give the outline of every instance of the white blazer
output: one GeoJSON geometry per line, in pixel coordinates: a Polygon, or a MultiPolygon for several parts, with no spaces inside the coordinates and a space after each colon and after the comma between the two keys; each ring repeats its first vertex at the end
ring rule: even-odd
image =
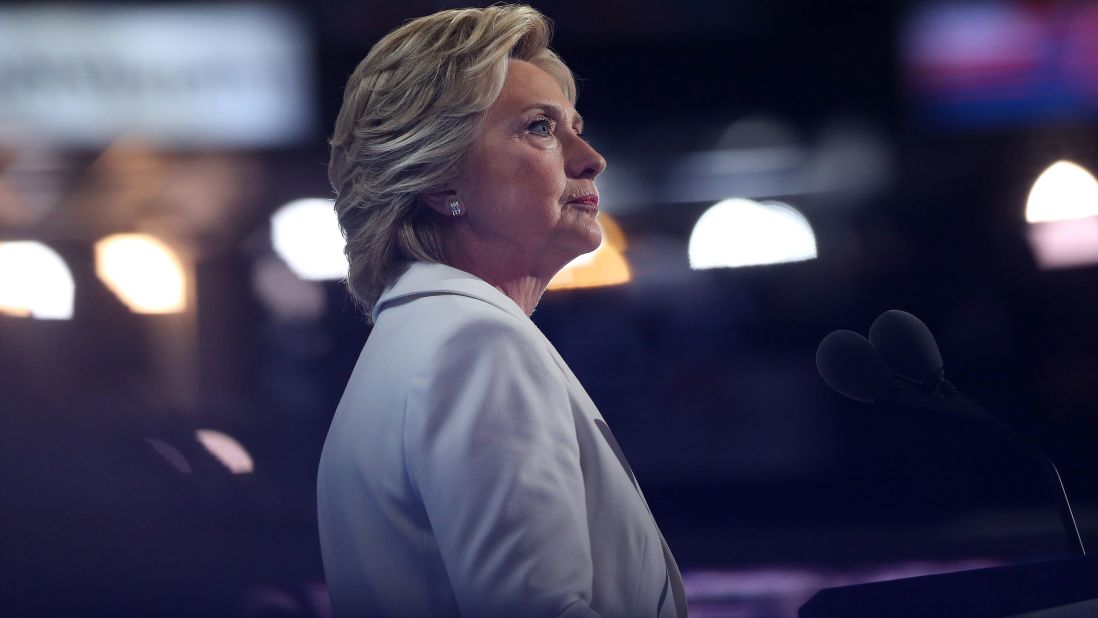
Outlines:
{"type": "Polygon", "coordinates": [[[511,618],[557,617],[686,618],[686,603],[680,573],[617,444],[593,402],[556,351],[515,302],[480,278],[442,264],[415,263],[381,298],[374,311],[375,324],[350,379],[330,427],[318,470],[318,516],[323,563],[336,616],[511,618]]]}

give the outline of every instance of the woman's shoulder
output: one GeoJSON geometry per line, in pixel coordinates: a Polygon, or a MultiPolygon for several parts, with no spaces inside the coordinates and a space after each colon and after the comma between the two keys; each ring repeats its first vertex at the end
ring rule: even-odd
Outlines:
{"type": "Polygon", "coordinates": [[[566,392],[566,379],[549,348],[549,344],[530,320],[478,299],[451,294],[421,297],[397,307],[388,308],[376,324],[364,356],[378,371],[373,373],[395,376],[388,387],[404,390],[416,405],[424,405],[424,397],[432,401],[446,391],[448,385],[462,384],[463,390],[477,384],[522,384],[544,394],[566,392]]]}
{"type": "Polygon", "coordinates": [[[520,318],[480,299],[453,295],[447,297],[440,296],[432,299],[449,309],[444,315],[448,316],[439,334],[441,342],[449,345],[464,344],[473,346],[482,351],[504,348],[540,351],[544,346],[543,339],[540,333],[530,320],[524,316],[520,318]]]}

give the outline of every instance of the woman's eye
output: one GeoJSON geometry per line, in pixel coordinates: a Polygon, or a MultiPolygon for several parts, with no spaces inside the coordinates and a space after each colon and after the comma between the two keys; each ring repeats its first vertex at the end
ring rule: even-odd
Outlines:
{"type": "Polygon", "coordinates": [[[542,118],[534,121],[528,127],[528,131],[537,135],[544,137],[553,136],[555,129],[555,123],[550,119],[542,118]]]}

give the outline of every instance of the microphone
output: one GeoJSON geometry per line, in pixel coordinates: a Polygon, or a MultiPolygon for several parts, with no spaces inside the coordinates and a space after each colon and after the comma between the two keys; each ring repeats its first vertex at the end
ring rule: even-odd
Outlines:
{"type": "Polygon", "coordinates": [[[816,357],[818,370],[826,383],[834,390],[847,397],[868,403],[891,399],[918,406],[958,412],[979,418],[990,426],[1003,438],[1043,467],[1056,497],[1060,517],[1068,545],[1081,556],[1086,553],[1061,477],[1053,461],[1044,452],[1021,437],[1003,422],[989,414],[954,388],[944,377],[944,365],[939,348],[929,328],[914,315],[900,310],[889,310],[880,315],[871,326],[869,340],[852,331],[843,330],[832,332],[821,341],[816,357]]]}
{"type": "Polygon", "coordinates": [[[944,365],[939,348],[929,328],[914,315],[900,310],[890,310],[881,314],[873,323],[870,329],[869,340],[891,367],[897,372],[917,382],[929,385],[934,384],[941,380],[944,374],[944,365]]]}
{"type": "Polygon", "coordinates": [[[847,330],[839,330],[831,333],[822,340],[817,350],[816,362],[819,373],[832,389],[849,398],[866,403],[892,402],[915,406],[934,405],[927,399],[932,395],[925,386],[893,370],[870,340],[855,332],[847,330]]]}
{"type": "Polygon", "coordinates": [[[818,371],[832,389],[850,398],[867,403],[874,403],[882,396],[895,378],[895,373],[886,363],[872,343],[860,334],[847,330],[841,330],[830,333],[822,340],[817,350],[816,359],[818,371]]]}

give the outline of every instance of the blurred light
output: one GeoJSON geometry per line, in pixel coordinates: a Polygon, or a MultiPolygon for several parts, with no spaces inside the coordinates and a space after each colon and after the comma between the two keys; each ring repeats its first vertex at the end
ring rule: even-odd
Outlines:
{"type": "Polygon", "coordinates": [[[623,254],[627,244],[625,236],[618,224],[610,217],[601,212],[597,220],[602,231],[602,240],[598,248],[591,252],[577,257],[568,264],[549,282],[548,290],[556,290],[610,286],[624,284],[631,280],[630,268],[623,254]]]}
{"type": "Polygon", "coordinates": [[[252,272],[252,287],[258,297],[277,318],[288,321],[308,321],[318,319],[325,311],[326,301],[323,286],[315,282],[303,280],[292,272],[283,260],[272,254],[267,254],[255,262],[252,272]]]}
{"type": "Polygon", "coordinates": [[[183,311],[186,305],[186,277],[180,260],[170,247],[160,240],[146,234],[116,234],[98,241],[95,246],[97,275],[112,292],[134,312],[151,314],[172,313],[183,311]]]}
{"type": "Polygon", "coordinates": [[[683,583],[690,602],[690,615],[752,617],[797,615],[799,607],[821,589],[843,586],[994,567],[1004,564],[1001,560],[975,558],[966,560],[942,561],[911,561],[895,563],[876,563],[844,568],[777,565],[747,570],[683,570],[683,583]]]}
{"type": "Polygon", "coordinates": [[[71,319],[73,315],[74,295],[74,281],[71,273],[64,261],[55,251],[43,244],[31,241],[0,242],[0,313],[22,317],[32,317],[38,319],[71,319]]]}
{"type": "Polygon", "coordinates": [[[1035,223],[1028,226],[1027,239],[1034,254],[1036,262],[1041,269],[1052,269],[1078,267],[1098,264],[1098,216],[1089,218],[1035,223]]]}
{"type": "Polygon", "coordinates": [[[227,434],[215,430],[201,429],[195,432],[196,438],[207,450],[234,474],[246,474],[254,471],[254,463],[250,455],[239,442],[227,434]]]}
{"type": "Polygon", "coordinates": [[[779,119],[762,116],[750,116],[736,121],[726,127],[714,148],[690,153],[682,156],[674,166],[660,197],[662,201],[672,203],[697,202],[721,199],[733,191],[740,196],[786,195],[803,193],[806,188],[803,170],[808,151],[789,124],[779,119]]]}
{"type": "Polygon", "coordinates": [[[1062,160],[1054,163],[1041,174],[1035,182],[1029,194],[1026,207],[1026,220],[1031,223],[1080,219],[1098,215],[1098,182],[1091,173],[1079,165],[1069,161],[1062,160]]]}
{"type": "Polygon", "coordinates": [[[319,198],[306,198],[291,202],[278,209],[272,217],[272,243],[275,250],[297,276],[307,280],[344,279],[347,274],[347,261],[343,251],[345,241],[339,227],[332,200],[319,198]]]}
{"type": "MultiPolygon", "coordinates": [[[[64,177],[70,165],[60,154],[39,144],[26,142],[22,143],[15,142],[8,145],[12,148],[9,152],[0,151],[0,226],[29,226],[39,222],[59,204],[65,188],[64,177]]],[[[0,142],[5,141],[5,136],[0,135],[0,142]]]]}
{"type": "Polygon", "coordinates": [[[1040,14],[1014,3],[955,2],[934,4],[918,8],[907,20],[904,41],[904,51],[907,59],[927,76],[943,80],[952,78],[954,84],[971,85],[965,78],[972,80],[986,72],[1010,73],[1037,64],[1040,59],[1042,38],[1045,34],[1040,14]]]}
{"type": "Polygon", "coordinates": [[[245,593],[243,600],[240,604],[244,616],[283,615],[296,615],[309,614],[295,596],[274,586],[259,585],[254,587],[245,593]]]}
{"type": "Polygon", "coordinates": [[[184,455],[177,449],[173,446],[161,440],[146,437],[145,440],[167,463],[182,474],[188,474],[192,473],[192,467],[184,455]]]}
{"type": "Polygon", "coordinates": [[[792,150],[795,157],[800,157],[799,146],[800,140],[791,124],[780,118],[767,115],[750,115],[735,120],[724,129],[717,143],[718,148],[745,152],[774,153],[763,157],[761,161],[771,161],[783,165],[790,163],[788,150],[792,150]]]}
{"type": "Polygon", "coordinates": [[[1098,107],[1098,89],[1094,89],[1094,70],[1098,63],[1098,14],[1084,2],[994,2],[976,1],[915,3],[904,24],[901,46],[909,92],[917,113],[938,125],[960,127],[1015,127],[1023,123],[1046,122],[1051,119],[1090,119],[1098,107]]]}
{"type": "Polygon", "coordinates": [[[809,223],[801,213],[789,205],[770,201],[760,203],[745,199],[734,198],[720,201],[702,214],[692,231],[688,251],[692,269],[702,269],[784,263],[809,260],[817,257],[816,239],[809,223]]]}
{"type": "Polygon", "coordinates": [[[655,175],[642,173],[641,165],[631,160],[623,153],[607,152],[606,156],[608,160],[614,160],[614,165],[607,167],[598,177],[597,185],[600,193],[599,212],[617,214],[640,210],[649,205],[656,193],[656,184],[658,179],[655,175]]]}
{"type": "Polygon", "coordinates": [[[309,34],[300,17],[289,9],[257,3],[206,3],[167,6],[78,6],[76,2],[65,5],[0,7],[0,131],[26,135],[36,142],[94,146],[109,143],[120,135],[137,136],[163,146],[195,148],[268,146],[295,143],[311,134],[312,118],[309,34]]]}
{"type": "Polygon", "coordinates": [[[892,183],[894,162],[889,142],[880,129],[857,118],[842,118],[833,120],[822,130],[810,155],[805,171],[805,192],[815,194],[830,194],[829,208],[856,208],[867,197],[888,187],[892,183]]]}

